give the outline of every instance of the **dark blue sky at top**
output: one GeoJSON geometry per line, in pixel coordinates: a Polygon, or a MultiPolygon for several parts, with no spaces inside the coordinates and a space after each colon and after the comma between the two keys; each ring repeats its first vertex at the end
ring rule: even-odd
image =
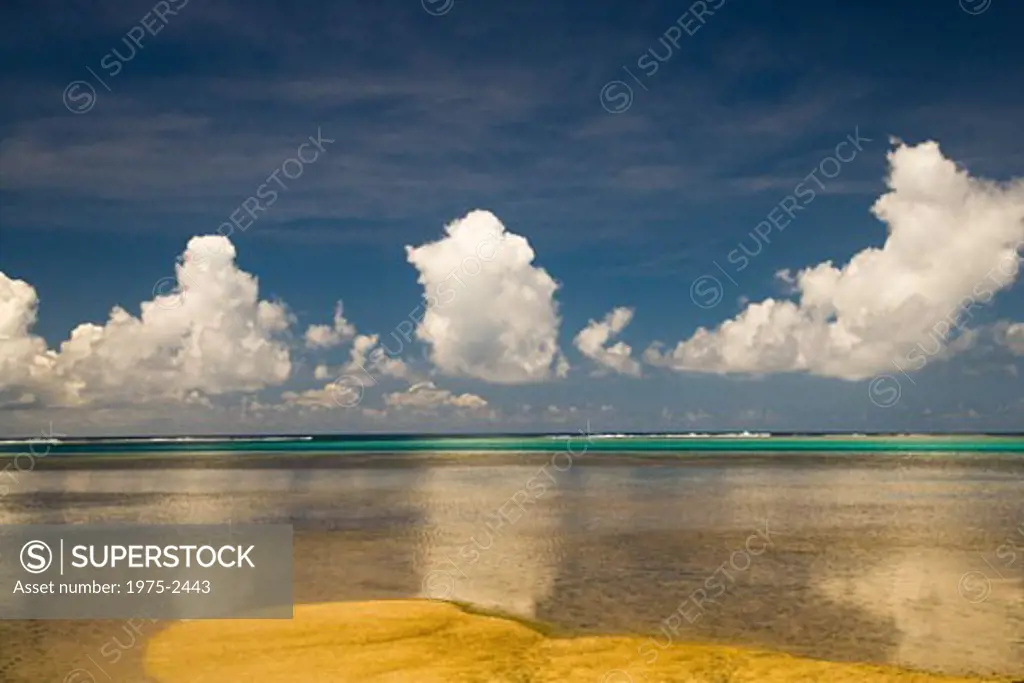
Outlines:
{"type": "MultiPolygon", "coordinates": [[[[584,324],[621,304],[637,308],[623,339],[640,351],[655,339],[672,343],[736,314],[744,301],[784,295],[773,273],[831,259],[838,263],[885,239],[885,228],[868,210],[884,189],[885,157],[891,135],[912,143],[932,139],[973,173],[1001,180],[1024,174],[1024,3],[988,0],[726,1],[648,77],[636,63],[649,48],[667,54],[660,39],[693,3],[594,0],[493,2],[458,0],[441,16],[444,2],[281,2],[173,1],[180,10],[111,77],[100,61],[114,49],[130,54],[123,37],[155,5],[148,0],[37,2],[6,0],[0,12],[0,270],[33,284],[42,299],[37,332],[56,345],[80,322],[102,322],[117,303],[136,313],[192,235],[211,233],[317,128],[335,141],[250,229],[233,237],[241,268],[260,277],[261,297],[283,299],[304,325],[328,320],[338,298],[361,331],[387,333],[417,305],[422,294],[403,248],[437,238],[444,224],[478,207],[490,210],[534,247],[539,263],[561,284],[562,344],[576,366],[570,339],[584,324]],[[720,266],[765,215],[843,139],[856,130],[871,141],[798,219],[729,283],[720,305],[705,310],[690,301],[690,283],[720,266]],[[67,85],[80,79],[97,89],[94,108],[72,114],[61,99],[67,85]],[[601,89],[619,79],[633,89],[628,110],[611,114],[602,106],[601,89]]],[[[653,370],[643,379],[572,377],[564,382],[526,387],[486,387],[468,380],[445,380],[452,389],[477,391],[496,404],[615,405],[623,427],[659,428],[662,413],[706,412],[722,419],[715,426],[794,428],[1008,428],[1021,417],[1019,381],[999,358],[973,356],[927,367],[896,410],[882,411],[867,401],[864,384],[793,375],[752,379],[689,375],[653,370]]],[[[999,296],[980,322],[1024,318],[1024,294],[1020,286],[999,296]]],[[[313,386],[307,370],[293,386],[313,386]]]]}

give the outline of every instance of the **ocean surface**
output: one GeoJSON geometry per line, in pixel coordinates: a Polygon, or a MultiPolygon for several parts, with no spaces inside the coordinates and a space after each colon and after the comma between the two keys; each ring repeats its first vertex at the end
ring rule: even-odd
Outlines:
{"type": "Polygon", "coordinates": [[[897,434],[819,434],[815,435],[754,433],[622,434],[597,434],[582,429],[566,434],[509,435],[337,435],[110,437],[74,438],[44,436],[28,439],[0,440],[0,453],[15,453],[29,449],[55,454],[234,452],[388,452],[417,451],[552,452],[568,448],[572,451],[654,452],[739,451],[745,452],[840,451],[985,452],[1024,452],[1024,434],[987,435],[971,434],[931,435],[897,434]]]}
{"type": "MultiPolygon", "coordinates": [[[[551,623],[566,632],[640,633],[664,643],[667,619],[678,629],[677,641],[703,641],[755,646],[825,659],[885,663],[949,673],[1000,673],[1024,678],[1024,456],[1020,437],[585,437],[456,438],[386,437],[256,440],[33,443],[31,457],[23,449],[0,497],[0,523],[288,523],[295,526],[294,591],[297,602],[429,597],[461,601],[551,623]]],[[[147,681],[141,662],[147,636],[163,626],[159,623],[129,632],[123,622],[0,622],[0,681],[64,681],[69,672],[86,671],[97,681],[147,681]],[[117,662],[99,654],[117,637],[117,662]]]]}

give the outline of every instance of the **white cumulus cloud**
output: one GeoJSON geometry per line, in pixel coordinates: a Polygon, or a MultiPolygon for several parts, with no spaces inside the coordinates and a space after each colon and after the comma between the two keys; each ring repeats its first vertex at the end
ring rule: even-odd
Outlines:
{"type": "Polygon", "coordinates": [[[317,409],[353,408],[364,400],[366,391],[379,384],[382,377],[398,378],[413,382],[412,371],[406,362],[400,358],[388,355],[379,342],[379,335],[355,334],[349,354],[349,360],[345,365],[333,368],[325,364],[318,364],[314,369],[314,378],[318,380],[331,380],[325,386],[299,392],[289,391],[282,393],[283,405],[317,409]]]}
{"type": "Polygon", "coordinates": [[[47,387],[47,380],[52,377],[56,355],[47,350],[46,340],[29,332],[36,322],[39,300],[34,288],[24,281],[13,279],[0,271],[0,405],[36,403],[36,392],[47,387]]]}
{"type": "Polygon", "coordinates": [[[305,334],[306,347],[311,348],[332,348],[354,337],[356,333],[355,327],[344,318],[343,311],[343,305],[340,300],[336,306],[332,325],[325,325],[321,324],[309,326],[305,334]]]}
{"type": "Polygon", "coordinates": [[[478,411],[486,408],[488,404],[486,400],[479,396],[471,393],[455,394],[448,390],[438,388],[433,382],[425,381],[413,385],[403,392],[396,392],[384,395],[385,404],[390,408],[407,409],[417,411],[432,411],[445,407],[469,411],[478,411]]]}
{"type": "Polygon", "coordinates": [[[889,152],[888,192],[876,201],[871,212],[889,227],[885,245],[863,249],[841,268],[828,261],[803,270],[790,277],[797,300],[771,299],[749,305],[742,313],[713,330],[699,328],[694,335],[667,352],[658,344],[646,350],[647,361],[682,371],[721,373],[763,373],[803,371],[822,376],[856,380],[894,369],[897,359],[931,356],[949,349],[949,343],[959,338],[977,311],[1017,278],[1020,268],[1019,250],[1024,246],[1024,180],[1002,184],[974,177],[943,156],[936,142],[928,142],[913,146],[899,144],[889,152]]]}
{"type": "Polygon", "coordinates": [[[1004,323],[997,326],[997,341],[1016,355],[1024,355],[1024,323],[1004,323]]]}
{"type": "Polygon", "coordinates": [[[291,364],[288,346],[278,338],[293,321],[284,305],[258,300],[258,280],[235,265],[235,249],[228,239],[220,236],[193,237],[176,268],[176,290],[143,303],[138,317],[115,305],[105,325],[86,323],[77,326],[57,350],[48,349],[42,339],[31,334],[39,301],[32,286],[0,273],[0,401],[36,396],[43,403],[70,405],[133,403],[153,400],[202,401],[201,396],[257,390],[284,382],[290,376],[291,364]]]}
{"type": "Polygon", "coordinates": [[[355,374],[361,371],[373,375],[381,375],[400,379],[408,377],[411,371],[408,365],[403,359],[389,355],[379,342],[379,334],[371,335],[358,335],[354,341],[349,363],[345,366],[344,371],[349,374],[355,374]]]}
{"type": "Polygon", "coordinates": [[[583,355],[591,359],[607,370],[636,377],[641,374],[641,364],[631,356],[632,350],[630,346],[620,341],[607,347],[606,344],[619,334],[631,321],[635,311],[626,307],[616,307],[601,321],[590,321],[588,325],[575,336],[574,344],[583,355]]]}
{"type": "Polygon", "coordinates": [[[507,231],[499,219],[490,212],[478,210],[448,224],[442,239],[416,247],[406,247],[408,260],[419,272],[419,282],[425,289],[425,313],[416,330],[417,337],[429,345],[431,360],[438,369],[447,374],[472,377],[494,383],[515,384],[543,381],[566,373],[567,365],[558,348],[557,337],[560,321],[554,294],[559,286],[544,269],[532,264],[536,255],[524,237],[507,231]]]}

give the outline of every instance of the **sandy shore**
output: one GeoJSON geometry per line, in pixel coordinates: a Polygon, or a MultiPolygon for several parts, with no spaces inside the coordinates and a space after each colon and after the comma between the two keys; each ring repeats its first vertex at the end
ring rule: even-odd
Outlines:
{"type": "Polygon", "coordinates": [[[629,636],[556,637],[533,625],[521,621],[470,612],[451,604],[417,599],[297,606],[294,620],[201,621],[177,623],[155,635],[145,651],[145,673],[161,683],[219,683],[226,680],[274,683],[331,683],[369,681],[423,683],[529,681],[613,683],[686,681],[690,683],[753,683],[794,682],[849,683],[1010,681],[1002,678],[954,677],[905,671],[890,667],[818,661],[751,649],[669,642],[629,636]]]}

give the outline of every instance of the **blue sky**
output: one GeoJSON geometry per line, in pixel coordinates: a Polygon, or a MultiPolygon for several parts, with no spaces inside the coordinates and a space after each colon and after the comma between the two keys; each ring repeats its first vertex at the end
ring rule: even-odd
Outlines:
{"type": "Polygon", "coordinates": [[[194,236],[212,234],[312,135],[333,140],[247,229],[231,236],[238,268],[259,278],[259,299],[286,305],[291,324],[274,334],[290,355],[287,377],[181,384],[203,408],[172,398],[99,391],[73,405],[21,380],[0,380],[0,432],[31,433],[51,421],[73,432],[374,430],[492,431],[566,429],[679,431],[723,429],[978,430],[1020,429],[1024,408],[1012,325],[1024,319],[1024,288],[1012,281],[970,317],[975,340],[905,376],[887,366],[855,374],[761,361],[757,373],[722,359],[714,373],[695,366],[692,352],[672,367],[644,362],[643,352],[657,340],[670,348],[743,313],[749,303],[792,296],[776,272],[847,263],[856,253],[885,244],[888,228],[870,210],[885,191],[892,136],[912,147],[930,140],[974,178],[1006,181],[1024,175],[1021,4],[1005,0],[889,2],[532,2],[407,1],[380,3],[119,2],[6,3],[0,23],[3,103],[0,115],[0,271],[34,288],[39,314],[30,331],[54,350],[83,322],[104,326],[114,305],[136,317],[194,236]],[[337,300],[359,334],[387,336],[424,298],[405,250],[444,238],[444,226],[478,208],[491,212],[536,253],[532,263],[557,282],[555,340],[570,369],[528,382],[494,382],[435,363],[436,344],[422,340],[402,351],[410,373],[379,378],[354,407],[280,409],[283,393],[323,388],[314,367],[340,368],[351,355],[352,338],[323,349],[302,343],[308,325],[329,323],[337,300]],[[574,336],[618,306],[634,312],[620,336],[642,368],[637,376],[610,370],[578,350],[574,336]],[[759,240],[750,232],[851,134],[862,142],[786,228],[759,240]],[[883,399],[871,379],[891,373],[899,384],[899,400],[883,399]],[[429,395],[423,402],[386,401],[426,381],[429,395]],[[741,271],[728,258],[743,243],[760,250],[741,271]],[[464,410],[449,398],[479,396],[487,408],[464,410]],[[662,58],[649,76],[649,49],[662,58]],[[256,399],[266,412],[242,411],[256,399]]]}

